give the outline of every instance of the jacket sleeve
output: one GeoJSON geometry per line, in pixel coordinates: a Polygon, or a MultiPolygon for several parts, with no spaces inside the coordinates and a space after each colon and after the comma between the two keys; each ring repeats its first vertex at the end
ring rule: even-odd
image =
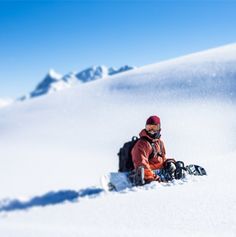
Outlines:
{"type": "Polygon", "coordinates": [[[149,164],[148,158],[152,150],[152,149],[147,142],[146,142],[139,140],[135,145],[132,150],[132,158],[134,165],[135,169],[143,165],[144,169],[145,180],[151,181],[154,180],[155,176],[149,164]]]}

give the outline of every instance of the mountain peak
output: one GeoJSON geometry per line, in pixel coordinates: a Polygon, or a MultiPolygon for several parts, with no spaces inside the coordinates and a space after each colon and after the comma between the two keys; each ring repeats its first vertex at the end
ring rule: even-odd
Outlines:
{"type": "Polygon", "coordinates": [[[50,69],[49,71],[43,80],[36,86],[35,90],[30,93],[30,97],[34,97],[49,93],[50,92],[57,90],[55,87],[55,84],[59,82],[60,82],[61,85],[61,80],[62,76],[55,71],[54,69],[50,69]]]}
{"type": "Polygon", "coordinates": [[[82,82],[87,82],[92,81],[98,79],[107,77],[109,75],[108,73],[108,69],[107,67],[103,65],[99,66],[98,65],[94,65],[76,74],[76,77],[82,82]]]}
{"type": "Polygon", "coordinates": [[[58,73],[53,69],[50,69],[47,75],[47,76],[56,80],[60,80],[62,77],[62,75],[58,73]]]}

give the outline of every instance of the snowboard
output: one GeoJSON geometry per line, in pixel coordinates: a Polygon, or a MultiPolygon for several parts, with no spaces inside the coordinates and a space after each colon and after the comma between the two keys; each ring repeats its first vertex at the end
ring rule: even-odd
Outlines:
{"type": "MultiPolygon", "coordinates": [[[[114,191],[119,192],[128,188],[131,188],[135,186],[140,186],[145,184],[144,179],[144,175],[142,172],[139,176],[139,180],[140,179],[137,185],[137,179],[134,173],[132,172],[110,172],[110,173],[103,175],[100,180],[101,182],[102,188],[106,191],[114,191]]],[[[193,164],[191,164],[184,167],[186,174],[191,175],[198,176],[202,176],[207,175],[207,173],[205,169],[201,166],[193,164]]],[[[162,180],[167,181],[164,176],[165,176],[165,172],[160,171],[160,173],[158,173],[160,177],[161,176],[162,180]]]]}
{"type": "Polygon", "coordinates": [[[100,181],[101,181],[102,188],[106,191],[116,191],[118,192],[123,190],[127,188],[130,188],[134,186],[129,178],[130,172],[111,172],[102,176],[100,181]]]}

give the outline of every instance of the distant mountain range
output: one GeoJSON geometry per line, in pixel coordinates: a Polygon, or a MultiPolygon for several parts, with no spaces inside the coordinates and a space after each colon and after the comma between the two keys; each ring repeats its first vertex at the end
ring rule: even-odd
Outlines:
{"type": "MultiPolygon", "coordinates": [[[[93,66],[81,71],[68,73],[64,75],[59,74],[53,70],[50,70],[40,83],[36,86],[35,90],[17,100],[25,100],[29,98],[33,98],[76,86],[99,79],[103,79],[97,88],[102,85],[112,91],[127,91],[127,90],[152,95],[154,99],[156,96],[167,95],[189,98],[196,97],[207,97],[205,96],[217,97],[221,96],[231,98],[236,98],[236,43],[199,52],[176,58],[152,64],[137,68],[126,65],[117,69],[115,68],[103,66],[93,66]],[[113,80],[109,79],[117,75],[113,80]],[[127,74],[123,72],[131,71],[127,74]]],[[[2,99],[1,104],[7,104],[2,99]]]]}
{"type": "Polygon", "coordinates": [[[130,70],[134,69],[136,67],[126,65],[117,69],[112,67],[100,66],[93,66],[79,72],[72,72],[65,75],[58,74],[57,72],[52,69],[48,72],[44,79],[39,83],[33,91],[26,95],[19,98],[19,100],[23,100],[40,96],[51,93],[68,88],[81,83],[85,83],[93,81],[99,79],[111,77],[114,75],[130,70]]]}

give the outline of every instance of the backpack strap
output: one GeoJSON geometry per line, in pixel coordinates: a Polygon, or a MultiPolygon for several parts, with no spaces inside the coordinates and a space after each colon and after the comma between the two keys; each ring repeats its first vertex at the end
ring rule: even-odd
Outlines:
{"type": "Polygon", "coordinates": [[[160,145],[160,148],[161,152],[157,152],[157,150],[154,142],[152,142],[149,138],[145,137],[142,137],[139,139],[147,141],[151,146],[152,147],[152,151],[148,158],[148,160],[150,160],[156,156],[161,156],[162,158],[162,152],[161,141],[159,145],[160,145]]]}
{"type": "Polygon", "coordinates": [[[163,150],[163,145],[161,141],[162,140],[159,141],[160,151],[159,156],[163,157],[163,152],[162,154],[163,150]]]}

